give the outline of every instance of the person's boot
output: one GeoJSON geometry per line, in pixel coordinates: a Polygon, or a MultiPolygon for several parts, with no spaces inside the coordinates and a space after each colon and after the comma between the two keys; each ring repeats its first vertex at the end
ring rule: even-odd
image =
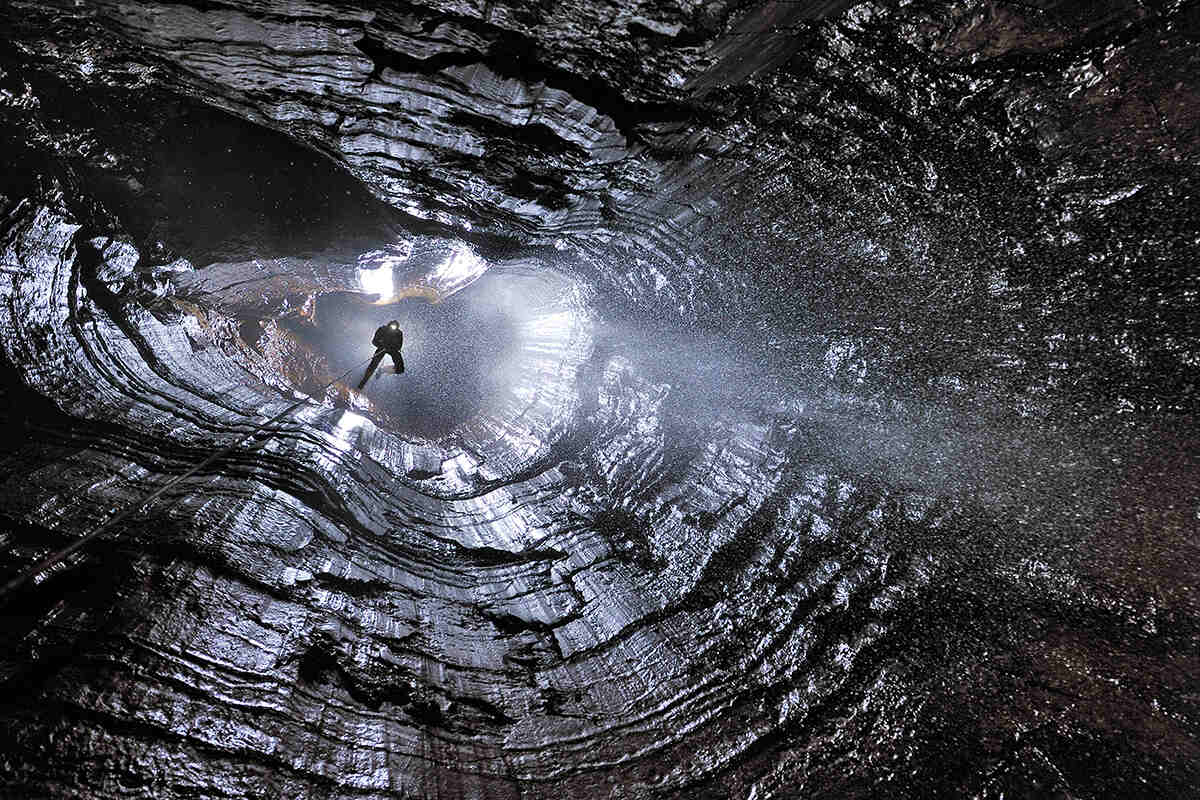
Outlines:
{"type": "Polygon", "coordinates": [[[356,389],[361,392],[365,385],[382,361],[385,354],[382,350],[375,354],[356,389]]]}

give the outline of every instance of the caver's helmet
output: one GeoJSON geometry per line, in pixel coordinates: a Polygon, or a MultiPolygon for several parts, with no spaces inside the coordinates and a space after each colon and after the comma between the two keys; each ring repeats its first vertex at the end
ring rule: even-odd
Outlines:
{"type": "Polygon", "coordinates": [[[389,348],[387,347],[398,348],[401,346],[403,339],[403,334],[398,320],[392,320],[378,328],[372,340],[373,344],[378,347],[389,348]]]}

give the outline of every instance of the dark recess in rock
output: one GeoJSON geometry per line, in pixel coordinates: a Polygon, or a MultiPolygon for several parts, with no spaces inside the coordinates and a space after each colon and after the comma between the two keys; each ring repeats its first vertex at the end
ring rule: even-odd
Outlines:
{"type": "Polygon", "coordinates": [[[610,118],[629,141],[635,138],[638,125],[660,122],[687,122],[695,112],[686,105],[673,103],[652,103],[628,101],[618,87],[609,84],[601,75],[577,75],[548,63],[541,57],[537,43],[519,34],[496,31],[486,53],[442,53],[421,60],[389,50],[381,43],[367,36],[354,45],[370,58],[374,66],[371,78],[379,78],[385,68],[401,72],[419,72],[433,74],[447,67],[479,64],[488,67],[498,75],[561,90],[610,118]]]}

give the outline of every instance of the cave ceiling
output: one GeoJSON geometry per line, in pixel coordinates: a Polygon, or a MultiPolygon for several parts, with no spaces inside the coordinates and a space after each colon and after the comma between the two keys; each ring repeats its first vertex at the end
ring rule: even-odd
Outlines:
{"type": "Polygon", "coordinates": [[[1190,797],[1200,783],[1195,676],[1200,669],[1200,462],[1196,430],[1200,329],[1200,4],[1189,2],[724,1],[138,2],[0,1],[0,389],[0,576],[6,581],[124,512],[121,523],[2,594],[0,793],[16,797],[441,798],[1190,797]],[[403,323],[405,372],[387,367],[356,391],[376,326],[403,323]]]}

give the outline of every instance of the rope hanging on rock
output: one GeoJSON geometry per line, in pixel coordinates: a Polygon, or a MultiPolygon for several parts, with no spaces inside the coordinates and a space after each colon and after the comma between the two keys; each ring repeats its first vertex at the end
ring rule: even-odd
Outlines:
{"type": "MultiPolygon", "coordinates": [[[[219,449],[184,473],[171,479],[137,503],[129,506],[69,545],[53,553],[27,569],[0,587],[0,599],[39,574],[54,566],[124,520],[141,510],[176,485],[220,459],[263,430],[281,420],[309,401],[312,397],[304,397],[261,424],[255,426],[229,444],[219,449]]],[[[366,364],[369,359],[364,359],[327,383],[321,390],[322,393],[366,364]]]]}

